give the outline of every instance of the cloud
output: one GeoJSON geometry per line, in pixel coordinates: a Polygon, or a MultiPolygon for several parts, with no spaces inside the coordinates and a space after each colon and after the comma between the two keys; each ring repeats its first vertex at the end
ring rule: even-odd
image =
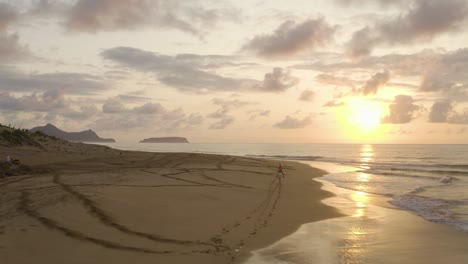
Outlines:
{"type": "Polygon", "coordinates": [[[246,113],[250,115],[249,120],[255,120],[259,117],[264,117],[269,116],[271,112],[270,110],[257,109],[255,110],[249,111],[246,113]]]}
{"type": "Polygon", "coordinates": [[[127,111],[126,107],[124,105],[120,100],[114,99],[109,99],[103,104],[102,108],[102,111],[105,113],[113,114],[117,113],[123,113],[127,111]]]}
{"type": "Polygon", "coordinates": [[[8,27],[11,24],[15,22],[18,18],[18,11],[12,6],[7,3],[0,2],[0,31],[5,31],[8,27]]]}
{"type": "Polygon", "coordinates": [[[452,103],[449,101],[438,101],[440,102],[436,102],[432,105],[431,110],[429,114],[429,122],[434,123],[443,123],[447,121],[447,118],[449,114],[452,110],[452,103]]]}
{"type": "Polygon", "coordinates": [[[363,5],[361,4],[374,4],[376,3],[382,6],[396,5],[400,5],[403,3],[407,2],[407,0],[367,0],[369,1],[363,0],[333,0],[337,3],[343,6],[352,6],[356,5],[359,7],[363,5]]]}
{"type": "Polygon", "coordinates": [[[191,129],[203,122],[203,117],[197,113],[186,114],[181,108],[169,110],[159,103],[147,102],[140,105],[132,106],[128,106],[123,103],[119,97],[114,97],[106,100],[102,107],[102,112],[96,120],[91,125],[94,129],[109,131],[115,130],[126,131],[138,130],[143,128],[153,132],[156,131],[162,132],[181,131],[185,129],[191,129]]]}
{"type": "Polygon", "coordinates": [[[344,102],[340,102],[333,100],[331,101],[329,101],[322,106],[327,107],[340,107],[345,105],[345,103],[344,102]]]}
{"type": "Polygon", "coordinates": [[[445,96],[455,100],[468,100],[468,49],[459,49],[448,53],[440,54],[429,64],[426,71],[422,74],[422,78],[420,86],[420,90],[424,92],[442,92],[445,96]]]}
{"type": "Polygon", "coordinates": [[[79,102],[67,99],[63,90],[50,90],[39,94],[33,93],[28,95],[16,96],[6,92],[0,92],[0,108],[3,113],[33,113],[38,115],[37,119],[32,121],[38,122],[36,121],[46,117],[53,121],[59,116],[74,120],[86,120],[98,114],[99,110],[95,105],[90,102],[79,102]]]}
{"type": "Polygon", "coordinates": [[[101,31],[132,30],[147,27],[152,27],[174,29],[194,35],[199,36],[204,35],[204,28],[212,28],[219,22],[231,21],[237,19],[237,11],[229,8],[206,8],[198,1],[145,0],[78,0],[67,10],[65,18],[65,25],[71,31],[95,33],[101,31]]]}
{"type": "Polygon", "coordinates": [[[283,120],[275,124],[274,123],[274,127],[282,129],[298,129],[303,128],[308,126],[313,123],[312,117],[311,115],[301,118],[292,117],[288,114],[283,120]]]}
{"type": "Polygon", "coordinates": [[[274,68],[272,73],[266,73],[264,77],[263,84],[257,89],[261,91],[272,92],[283,92],[292,87],[293,87],[299,83],[299,79],[295,77],[291,76],[290,72],[281,68],[274,68]]]}
{"type": "Polygon", "coordinates": [[[163,55],[130,47],[118,47],[106,50],[101,53],[102,57],[138,71],[153,73],[159,81],[182,92],[201,93],[225,91],[239,91],[282,92],[295,85],[300,81],[296,78],[291,76],[290,72],[281,68],[274,68],[272,72],[265,74],[263,82],[250,79],[234,78],[224,77],[206,70],[206,62],[203,58],[213,59],[215,57],[219,60],[226,60],[232,57],[228,57],[209,55],[203,57],[199,55],[195,56],[191,56],[187,54],[172,56],[163,55]]]}
{"type": "Polygon", "coordinates": [[[350,87],[354,89],[354,88],[357,83],[357,81],[344,77],[339,77],[334,75],[328,74],[320,74],[315,77],[315,80],[321,83],[325,84],[341,86],[346,86],[350,87]]]}
{"type": "Polygon", "coordinates": [[[315,92],[311,90],[304,90],[301,94],[299,98],[300,101],[309,101],[307,102],[313,101],[313,100],[315,97],[315,92]]]}
{"type": "Polygon", "coordinates": [[[26,74],[21,72],[3,68],[0,67],[0,90],[12,92],[34,92],[61,89],[65,94],[82,95],[92,95],[107,89],[110,86],[105,80],[98,76],[89,74],[75,73],[42,73],[40,74],[36,73],[26,74]]]}
{"type": "Polygon", "coordinates": [[[13,23],[17,22],[19,15],[18,11],[12,6],[6,3],[0,2],[0,63],[5,62],[13,62],[19,59],[27,57],[30,53],[27,46],[24,46],[19,43],[19,36],[15,33],[11,33],[7,32],[8,27],[13,23]]]}
{"type": "Polygon", "coordinates": [[[384,85],[388,82],[390,78],[390,72],[386,70],[382,72],[379,72],[374,75],[365,83],[360,92],[361,92],[365,95],[374,94],[376,94],[380,86],[384,85]]]}
{"type": "Polygon", "coordinates": [[[140,71],[154,73],[160,82],[184,92],[201,93],[205,93],[209,91],[237,90],[252,86],[252,83],[259,83],[256,81],[244,79],[227,78],[201,69],[203,66],[200,59],[192,60],[188,64],[185,56],[171,56],[163,55],[134,48],[124,47],[118,47],[103,51],[101,54],[105,59],[111,60],[129,68],[140,71]]]}
{"type": "Polygon", "coordinates": [[[262,57],[273,58],[283,58],[290,57],[308,49],[314,49],[322,46],[331,40],[335,31],[335,29],[326,23],[322,17],[317,19],[308,19],[301,23],[290,20],[283,23],[271,34],[265,34],[256,36],[243,46],[242,50],[251,51],[262,57]]]}
{"type": "Polygon", "coordinates": [[[412,97],[405,95],[397,95],[394,99],[393,103],[389,104],[389,113],[390,114],[381,119],[382,123],[397,124],[403,124],[408,123],[414,118],[413,113],[421,107],[415,105],[412,97]]]}
{"type": "Polygon", "coordinates": [[[6,92],[0,93],[0,108],[7,111],[14,111],[37,112],[43,112],[54,111],[64,109],[69,106],[64,97],[63,91],[57,90],[51,90],[38,95],[34,93],[30,95],[25,95],[18,97],[12,95],[6,92]]]}
{"type": "Polygon", "coordinates": [[[239,109],[245,106],[251,105],[254,103],[239,100],[235,99],[236,100],[228,100],[217,98],[212,99],[212,103],[221,107],[214,112],[212,112],[206,116],[213,119],[217,119],[217,121],[209,126],[209,129],[224,129],[235,121],[235,118],[231,115],[231,111],[239,109]]]}
{"type": "Polygon", "coordinates": [[[458,112],[454,110],[454,106],[452,102],[446,100],[444,101],[440,101],[436,102],[432,105],[431,110],[429,114],[429,122],[434,123],[440,123],[461,124],[468,124],[468,108],[463,111],[462,113],[458,113],[458,112]]]}
{"type": "Polygon", "coordinates": [[[443,1],[437,0],[416,0],[408,11],[396,17],[380,21],[372,27],[365,27],[355,32],[347,46],[349,54],[354,57],[360,57],[369,55],[376,46],[382,44],[392,45],[407,44],[426,42],[431,40],[437,36],[449,32],[453,32],[459,30],[466,19],[468,15],[468,3],[463,0],[447,0],[443,1]]]}
{"type": "Polygon", "coordinates": [[[218,130],[223,129],[225,128],[231,124],[235,121],[234,117],[230,116],[226,116],[218,119],[220,119],[220,120],[210,125],[209,128],[210,129],[218,130]]]}
{"type": "Polygon", "coordinates": [[[19,42],[19,36],[15,33],[9,34],[5,32],[0,31],[0,62],[13,62],[19,59],[25,58],[29,56],[30,52],[27,46],[21,45],[19,42]]]}

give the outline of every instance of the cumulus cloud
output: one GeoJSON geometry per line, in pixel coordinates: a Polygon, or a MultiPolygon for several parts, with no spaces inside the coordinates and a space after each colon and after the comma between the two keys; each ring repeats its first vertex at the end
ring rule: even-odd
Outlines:
{"type": "Polygon", "coordinates": [[[263,84],[259,88],[260,91],[275,92],[283,92],[292,87],[293,87],[299,83],[299,79],[291,75],[289,71],[282,68],[274,68],[272,73],[266,73],[264,77],[263,84]]]}
{"type": "Polygon", "coordinates": [[[12,95],[6,92],[2,92],[0,95],[0,108],[7,111],[14,111],[37,112],[45,112],[58,110],[66,108],[68,104],[65,100],[64,96],[63,91],[57,90],[53,90],[38,94],[33,93],[29,95],[17,96],[12,95]]]}
{"type": "Polygon", "coordinates": [[[454,109],[454,104],[451,102],[446,100],[444,101],[439,101],[434,103],[431,108],[429,115],[429,122],[434,123],[440,123],[461,124],[468,124],[468,108],[459,113],[454,109]]]}
{"type": "Polygon", "coordinates": [[[311,90],[304,90],[301,94],[299,98],[300,101],[307,101],[309,102],[314,100],[315,96],[315,92],[311,90]]]}
{"type": "Polygon", "coordinates": [[[366,82],[359,92],[361,92],[365,95],[372,94],[376,94],[379,88],[380,87],[388,82],[390,78],[390,74],[388,70],[381,72],[379,72],[374,75],[368,80],[366,82]]]}
{"type": "Polygon", "coordinates": [[[181,108],[170,110],[159,103],[148,102],[138,105],[131,106],[125,105],[119,97],[114,97],[106,100],[102,107],[102,112],[91,126],[96,129],[105,131],[120,130],[122,131],[135,130],[143,128],[153,131],[165,132],[178,131],[186,129],[191,129],[203,122],[203,117],[197,113],[186,114],[181,108]]]}
{"type": "Polygon", "coordinates": [[[291,20],[282,23],[273,33],[269,34],[257,35],[241,48],[246,51],[251,51],[260,56],[273,58],[278,57],[289,57],[307,49],[314,49],[322,46],[332,39],[335,29],[326,23],[323,18],[309,19],[301,23],[297,23],[291,20]]]}
{"type": "Polygon", "coordinates": [[[274,123],[274,127],[282,129],[298,129],[303,128],[308,126],[313,123],[312,115],[307,116],[303,118],[291,117],[293,116],[287,115],[283,120],[275,124],[274,123]]]}
{"type": "Polygon", "coordinates": [[[101,110],[105,113],[115,114],[113,113],[122,113],[127,111],[126,107],[124,105],[120,100],[114,99],[110,98],[112,99],[108,99],[103,105],[101,110]]]}
{"type": "Polygon", "coordinates": [[[199,1],[145,0],[79,0],[69,7],[65,14],[66,26],[69,30],[73,31],[88,32],[92,33],[104,31],[129,30],[146,27],[154,27],[175,29],[195,35],[200,36],[204,34],[205,28],[211,28],[221,21],[236,20],[237,16],[235,10],[228,8],[207,8],[199,1]]]}
{"type": "Polygon", "coordinates": [[[466,19],[468,15],[468,3],[463,0],[447,0],[443,1],[435,0],[416,0],[409,10],[399,16],[380,21],[374,27],[365,27],[355,32],[348,44],[348,50],[351,55],[355,57],[359,57],[369,55],[374,47],[381,44],[393,45],[402,44],[410,44],[418,42],[430,41],[435,37],[441,34],[455,31],[461,28],[462,24],[466,19]]]}
{"type": "Polygon", "coordinates": [[[37,120],[32,120],[36,122],[42,118],[46,118],[46,120],[53,121],[59,116],[74,120],[86,120],[98,114],[99,110],[92,102],[79,102],[66,98],[65,94],[63,90],[51,90],[41,93],[34,93],[20,96],[11,94],[7,92],[0,92],[0,108],[3,113],[27,113],[38,114],[37,120]]]}
{"type": "Polygon", "coordinates": [[[452,103],[449,101],[438,101],[440,102],[436,102],[432,105],[431,110],[429,114],[429,122],[434,123],[442,123],[446,122],[449,114],[452,110],[452,103]]]}
{"type": "Polygon", "coordinates": [[[397,95],[394,100],[389,106],[389,114],[381,119],[382,123],[397,124],[402,124],[409,123],[414,117],[414,112],[418,110],[420,107],[414,104],[414,100],[411,96],[403,95],[397,95]]]}

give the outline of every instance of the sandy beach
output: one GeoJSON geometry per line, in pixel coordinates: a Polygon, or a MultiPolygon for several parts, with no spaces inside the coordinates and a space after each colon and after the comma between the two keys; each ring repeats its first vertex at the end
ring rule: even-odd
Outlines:
{"type": "MultiPolygon", "coordinates": [[[[347,216],[327,219],[304,224],[294,233],[265,248],[256,251],[244,264],[268,264],[291,263],[299,264],[306,263],[322,264],[349,263],[371,263],[394,264],[400,263],[419,264],[460,263],[468,263],[468,255],[467,251],[468,235],[450,226],[425,220],[411,212],[403,210],[388,203],[389,198],[387,197],[339,188],[328,182],[316,179],[323,184],[322,188],[336,195],[322,201],[326,204],[340,209],[347,216]]],[[[345,171],[349,169],[344,166],[320,162],[307,162],[311,165],[332,171],[345,171]]]]}
{"type": "Polygon", "coordinates": [[[48,140],[40,148],[31,146],[11,147],[0,146],[0,156],[10,155],[41,173],[7,177],[0,180],[1,199],[0,220],[0,258],[3,263],[99,263],[240,263],[249,257],[251,251],[265,247],[294,232],[304,223],[342,216],[335,208],[320,202],[332,194],[321,189],[321,184],[310,179],[325,172],[306,165],[292,162],[282,162],[286,176],[283,180],[276,176],[278,162],[259,159],[216,155],[174,153],[170,154],[121,151],[102,146],[48,140]]]}

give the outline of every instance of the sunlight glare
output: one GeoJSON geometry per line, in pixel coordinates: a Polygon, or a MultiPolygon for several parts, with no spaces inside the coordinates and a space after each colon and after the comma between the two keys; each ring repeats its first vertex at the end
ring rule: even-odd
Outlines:
{"type": "Polygon", "coordinates": [[[381,106],[375,103],[369,102],[362,100],[355,100],[350,106],[349,120],[351,124],[360,128],[364,130],[371,130],[377,127],[379,123],[381,116],[382,110],[381,106]]]}

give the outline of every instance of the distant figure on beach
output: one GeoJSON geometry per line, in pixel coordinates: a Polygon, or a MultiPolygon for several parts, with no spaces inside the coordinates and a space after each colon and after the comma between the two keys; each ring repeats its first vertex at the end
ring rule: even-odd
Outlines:
{"type": "Polygon", "coordinates": [[[457,179],[456,178],[451,176],[445,176],[443,177],[439,180],[441,183],[450,184],[454,181],[453,180],[457,179]]]}
{"type": "Polygon", "coordinates": [[[282,165],[280,162],[278,169],[277,176],[281,178],[284,178],[284,174],[282,165]]]}
{"type": "Polygon", "coordinates": [[[6,157],[6,161],[7,163],[11,163],[11,158],[8,154],[6,157]]]}

